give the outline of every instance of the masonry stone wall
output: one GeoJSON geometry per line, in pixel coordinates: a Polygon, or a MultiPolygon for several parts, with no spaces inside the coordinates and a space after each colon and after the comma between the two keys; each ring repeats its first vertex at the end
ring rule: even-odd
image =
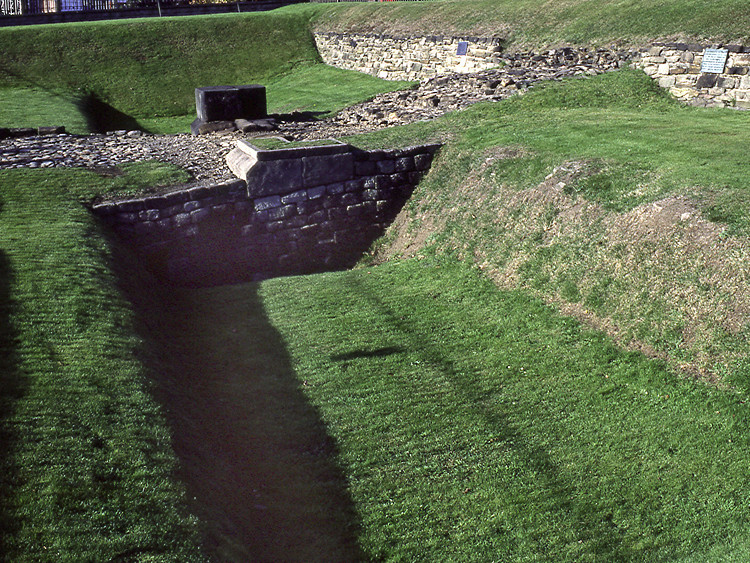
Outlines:
{"type": "Polygon", "coordinates": [[[390,80],[420,80],[441,74],[452,72],[466,73],[479,71],[498,66],[501,61],[502,39],[496,38],[426,36],[402,37],[381,34],[360,34],[316,33],[315,38],[318,50],[326,64],[340,68],[359,71],[390,80]],[[467,42],[466,55],[457,55],[460,42],[467,42]]]}
{"type": "Polygon", "coordinates": [[[641,53],[635,64],[679,99],[691,105],[709,107],[734,107],[742,109],[750,109],[750,47],[735,45],[717,46],[681,43],[660,43],[641,53]],[[723,73],[701,73],[704,52],[707,47],[716,47],[729,50],[723,73]]]}
{"type": "MultiPolygon", "coordinates": [[[[285,275],[309,273],[350,267],[393,220],[423,175],[429,169],[438,144],[396,150],[362,151],[347,147],[350,158],[351,166],[344,175],[332,160],[328,175],[321,171],[327,166],[323,158],[314,161],[319,170],[315,182],[297,185],[278,178],[275,190],[269,182],[256,192],[253,181],[237,180],[223,184],[94,205],[92,211],[113,228],[116,234],[134,247],[148,268],[158,275],[174,283],[192,285],[213,285],[285,275]]],[[[284,168],[284,159],[292,167],[303,157],[274,159],[266,153],[265,157],[284,168]]]]}

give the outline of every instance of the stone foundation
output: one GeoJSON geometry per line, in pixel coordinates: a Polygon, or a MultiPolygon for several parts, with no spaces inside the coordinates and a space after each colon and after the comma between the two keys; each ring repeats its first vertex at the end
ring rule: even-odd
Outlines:
{"type": "Polygon", "coordinates": [[[701,73],[704,52],[708,45],[679,43],[664,43],[655,45],[646,51],[642,52],[635,64],[680,100],[691,105],[709,107],[734,107],[742,109],[750,109],[750,48],[737,45],[718,46],[728,51],[727,61],[722,73],[701,73]]]}
{"type": "Polygon", "coordinates": [[[392,221],[430,166],[438,144],[394,150],[362,151],[345,145],[345,151],[328,156],[316,153],[321,147],[297,149],[296,157],[282,151],[262,151],[265,164],[259,168],[273,173],[260,176],[250,174],[247,182],[242,179],[218,185],[95,205],[92,211],[110,225],[117,235],[134,247],[150,270],[173,283],[193,285],[215,285],[285,275],[310,273],[351,267],[392,221]],[[284,170],[305,169],[304,159],[309,159],[308,175],[284,174],[284,170]]]}

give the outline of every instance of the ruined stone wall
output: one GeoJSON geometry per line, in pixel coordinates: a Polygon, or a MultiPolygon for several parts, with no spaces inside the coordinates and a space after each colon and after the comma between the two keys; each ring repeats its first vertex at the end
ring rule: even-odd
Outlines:
{"type": "MultiPolygon", "coordinates": [[[[351,167],[343,173],[339,167],[341,160],[330,168],[329,181],[322,171],[326,165],[320,158],[314,162],[319,172],[315,184],[298,185],[283,180],[276,182],[274,190],[267,181],[259,192],[254,191],[254,181],[241,179],[223,184],[94,205],[93,212],[111,226],[118,236],[133,246],[151,270],[174,283],[193,285],[212,285],[350,267],[391,222],[431,164],[438,144],[396,150],[364,151],[349,148],[351,167]]],[[[277,160],[283,170],[285,160],[291,167],[301,158],[277,160]]]]}
{"type": "Polygon", "coordinates": [[[707,107],[733,107],[750,110],[750,48],[737,45],[715,46],[729,51],[726,64],[722,73],[701,73],[704,50],[711,45],[677,43],[665,43],[656,45],[641,53],[635,64],[679,99],[691,105],[707,107]]]}
{"type": "Polygon", "coordinates": [[[315,38],[318,50],[326,64],[340,68],[355,70],[390,80],[422,80],[436,75],[457,72],[463,73],[474,72],[498,66],[501,61],[501,40],[497,38],[455,37],[430,36],[402,37],[379,34],[360,34],[316,33],[315,38]],[[460,41],[468,43],[466,55],[457,55],[460,41]]]}
{"type": "Polygon", "coordinates": [[[360,34],[315,33],[315,39],[321,56],[327,64],[341,68],[363,72],[389,80],[408,80],[423,81],[439,75],[454,73],[473,73],[503,65],[508,68],[580,68],[580,72],[618,68],[631,59],[635,52],[624,50],[564,47],[537,53],[532,52],[502,54],[502,39],[496,38],[425,36],[397,37],[388,35],[360,34]],[[459,45],[462,41],[466,43],[466,55],[459,55],[459,45]]]}

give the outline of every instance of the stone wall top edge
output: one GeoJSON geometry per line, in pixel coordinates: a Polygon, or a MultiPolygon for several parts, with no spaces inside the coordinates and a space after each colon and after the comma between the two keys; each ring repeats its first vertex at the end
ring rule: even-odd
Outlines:
{"type": "Polygon", "coordinates": [[[92,211],[98,214],[105,214],[139,208],[144,209],[156,207],[162,207],[166,204],[184,203],[189,200],[195,200],[218,195],[224,195],[232,190],[243,191],[247,190],[245,180],[237,179],[204,186],[196,186],[173,192],[147,195],[136,197],[126,198],[108,202],[94,203],[91,207],[92,211]]]}
{"type": "Polygon", "coordinates": [[[454,41],[467,41],[475,43],[481,43],[500,44],[505,40],[499,37],[452,36],[422,35],[393,35],[385,33],[355,33],[333,32],[315,32],[315,35],[342,38],[357,38],[355,37],[380,39],[403,40],[425,39],[435,43],[445,41],[446,39],[454,41]]]}
{"type": "Polygon", "coordinates": [[[653,45],[657,47],[662,47],[668,49],[682,51],[702,51],[707,48],[719,48],[726,49],[732,53],[750,53],[750,46],[745,46],[737,44],[726,44],[718,43],[708,44],[694,43],[672,42],[655,42],[653,45]]]}

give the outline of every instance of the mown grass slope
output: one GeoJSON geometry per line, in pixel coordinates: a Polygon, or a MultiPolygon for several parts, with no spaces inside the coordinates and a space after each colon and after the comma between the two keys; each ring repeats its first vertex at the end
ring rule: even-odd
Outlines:
{"type": "Polygon", "coordinates": [[[746,290],[749,220],[743,149],[747,142],[748,114],[729,110],[717,111],[681,107],[640,71],[628,70],[548,85],[502,103],[479,105],[434,122],[360,137],[355,142],[374,146],[396,144],[406,139],[450,139],[428,178],[420,186],[381,250],[384,256],[436,251],[451,253],[478,263],[503,287],[524,288],[559,304],[562,308],[610,332],[619,341],[669,360],[676,370],[712,379],[744,380],[748,373],[748,332],[750,296],[746,290]]]}
{"type": "MultiPolygon", "coordinates": [[[[659,0],[652,2],[621,0],[606,1],[592,0],[441,0],[436,2],[399,2],[382,5],[365,3],[326,4],[312,11],[314,28],[322,30],[439,35],[458,34],[505,37],[510,48],[539,48],[559,44],[601,44],[605,43],[638,44],[662,37],[683,37],[742,42],[749,38],[750,10],[743,0],[659,0]]],[[[307,7],[295,7],[290,10],[306,11],[307,7]]]]}
{"type": "Polygon", "coordinates": [[[163,560],[202,561],[198,544],[197,523],[188,513],[183,487],[173,478],[178,463],[171,448],[171,433],[152,395],[138,353],[143,348],[134,331],[132,308],[119,291],[111,266],[111,250],[100,227],[82,203],[108,187],[108,181],[86,171],[25,171],[0,171],[0,396],[0,551],[6,561],[58,561],[163,560]]]}

